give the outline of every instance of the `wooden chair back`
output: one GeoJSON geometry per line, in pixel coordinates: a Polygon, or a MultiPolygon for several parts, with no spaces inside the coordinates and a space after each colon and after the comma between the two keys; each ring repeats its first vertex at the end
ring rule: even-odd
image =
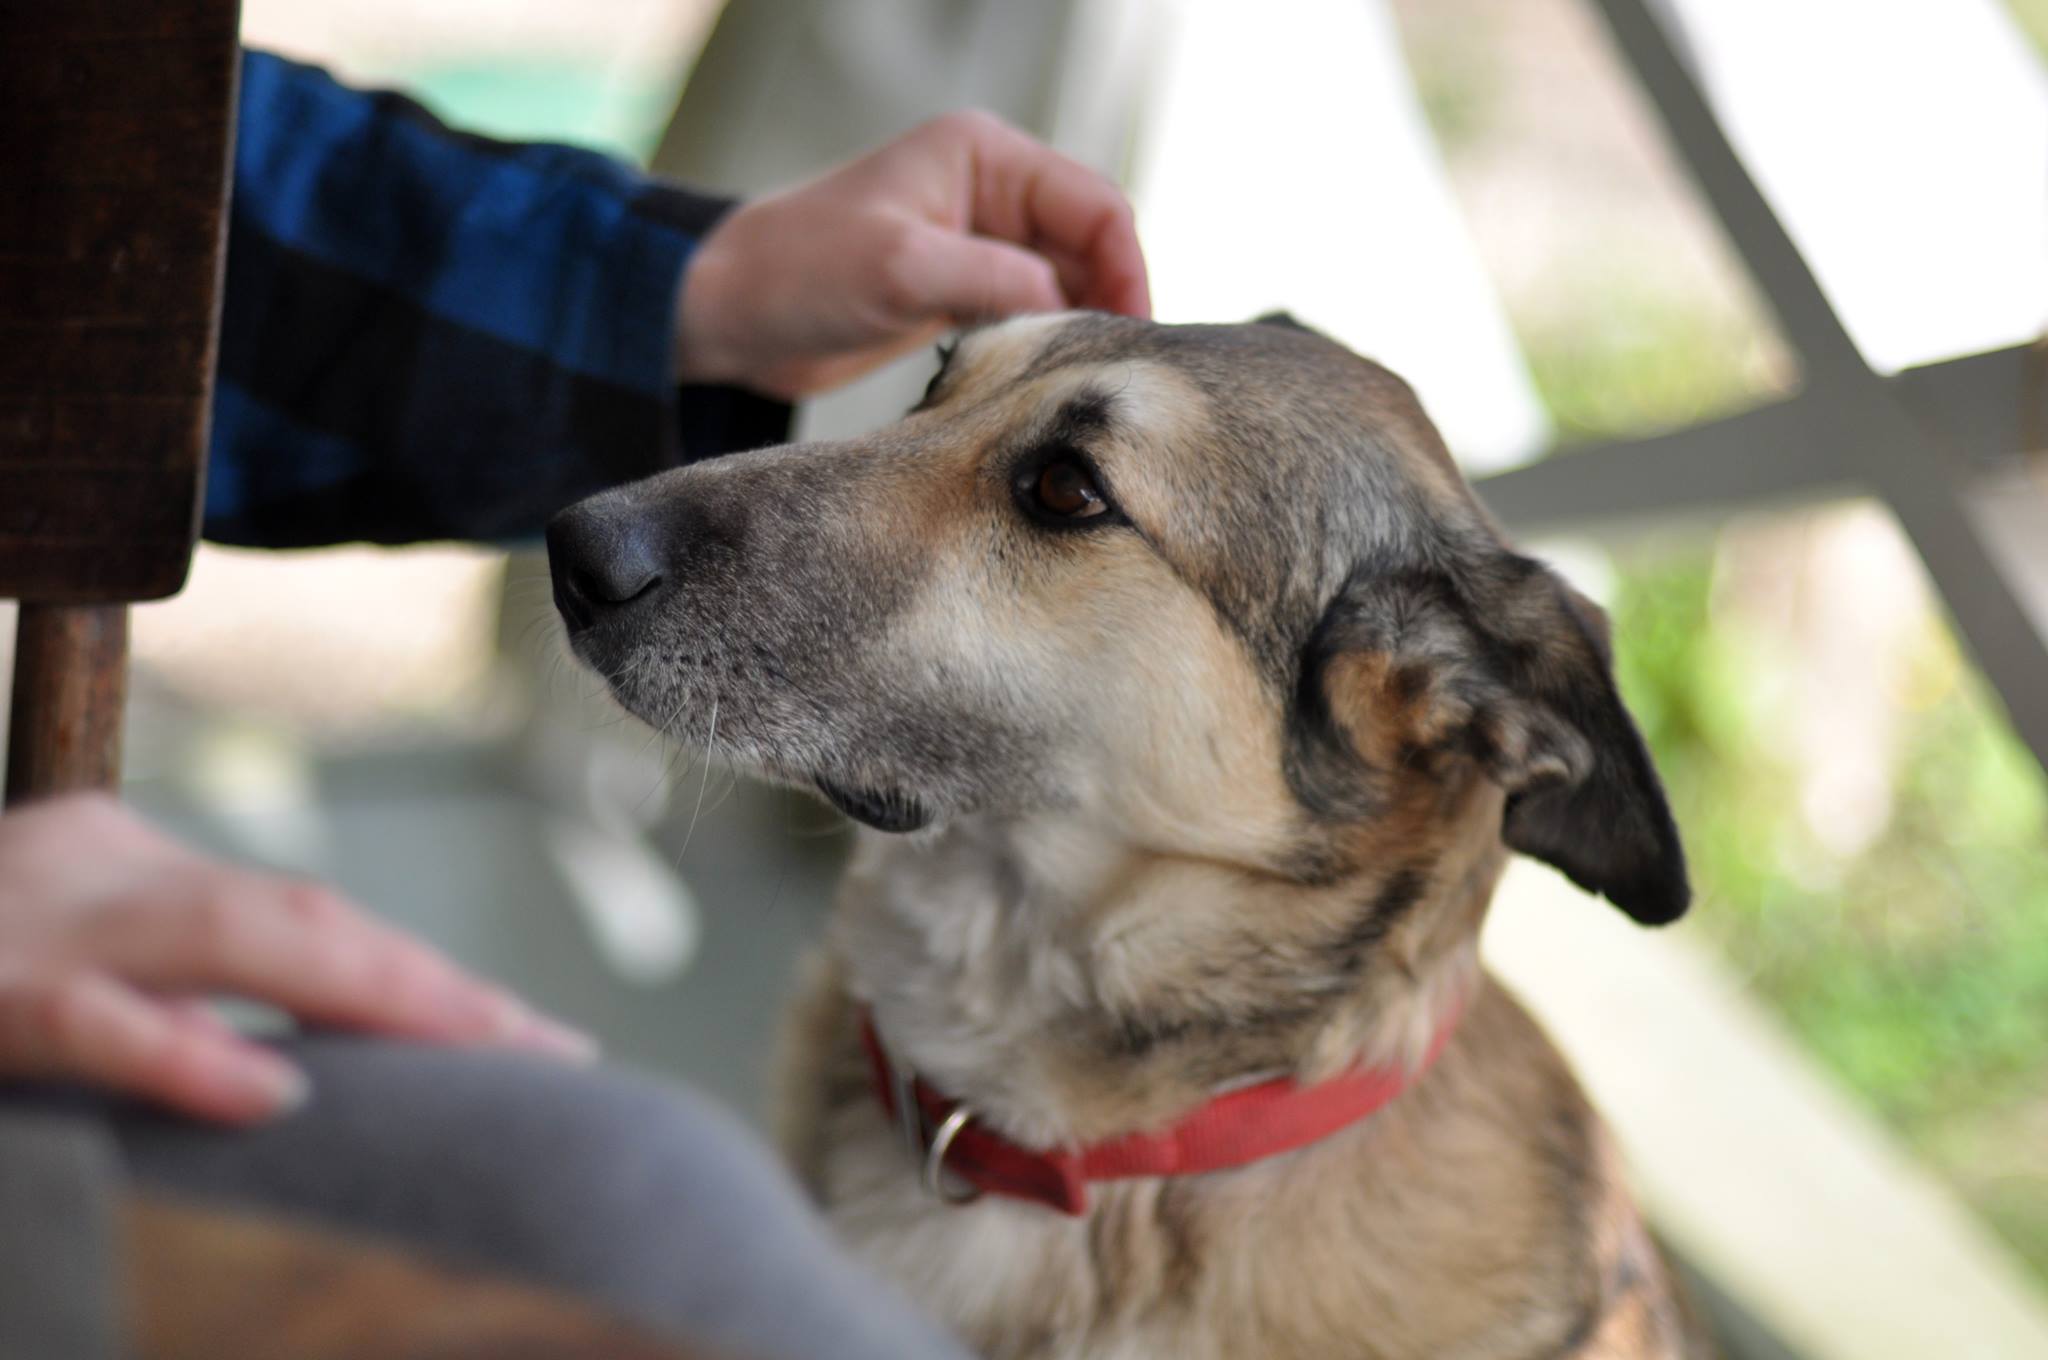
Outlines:
{"type": "Polygon", "coordinates": [[[238,4],[230,0],[0,0],[0,342],[0,597],[20,600],[7,774],[8,801],[75,788],[113,786],[118,780],[128,603],[174,594],[184,583],[197,535],[224,257],[237,59],[238,4]]]}

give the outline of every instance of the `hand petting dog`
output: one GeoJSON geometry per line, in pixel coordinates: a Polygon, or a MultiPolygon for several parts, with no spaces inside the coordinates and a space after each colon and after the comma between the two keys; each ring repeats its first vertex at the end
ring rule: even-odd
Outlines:
{"type": "Polygon", "coordinates": [[[1128,202],[1116,185],[985,113],[947,114],[818,180],[745,204],[712,231],[686,271],[678,317],[678,375],[686,382],[736,383],[788,400],[842,384],[963,324],[1075,307],[1149,317],[1149,285],[1128,202]]]}

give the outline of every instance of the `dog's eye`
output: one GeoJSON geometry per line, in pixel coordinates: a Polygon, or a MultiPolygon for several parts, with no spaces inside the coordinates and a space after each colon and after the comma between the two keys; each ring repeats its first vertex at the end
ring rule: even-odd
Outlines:
{"type": "Polygon", "coordinates": [[[914,411],[923,409],[930,405],[949,369],[958,347],[957,339],[939,342],[934,349],[938,366],[929,381],[914,411]]]}
{"type": "Polygon", "coordinates": [[[1065,519],[1085,519],[1100,515],[1108,511],[1108,502],[1089,471],[1073,460],[1060,460],[1046,464],[1036,477],[1032,492],[1035,506],[1046,514],[1065,519]]]}

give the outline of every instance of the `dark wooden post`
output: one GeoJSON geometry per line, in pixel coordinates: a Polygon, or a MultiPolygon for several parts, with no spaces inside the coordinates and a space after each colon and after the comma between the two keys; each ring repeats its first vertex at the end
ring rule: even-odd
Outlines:
{"type": "Polygon", "coordinates": [[[0,345],[0,597],[20,599],[9,745],[7,800],[118,782],[128,602],[170,595],[183,586],[196,536],[218,320],[237,63],[236,0],[0,0],[0,345]]]}
{"type": "Polygon", "coordinates": [[[15,666],[9,725],[7,788],[10,799],[82,789],[116,787],[120,776],[121,721],[126,692],[127,606],[25,604],[17,624],[15,666]]]}

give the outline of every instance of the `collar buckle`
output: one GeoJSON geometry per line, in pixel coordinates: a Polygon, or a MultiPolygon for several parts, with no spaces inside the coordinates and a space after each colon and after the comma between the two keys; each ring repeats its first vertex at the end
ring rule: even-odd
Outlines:
{"type": "Polygon", "coordinates": [[[976,1116],[971,1106],[955,1101],[936,1127],[930,1126],[913,1070],[904,1062],[889,1060],[882,1064],[887,1076],[899,1138],[908,1156],[921,1167],[920,1182],[926,1192],[947,1205],[964,1205],[980,1198],[984,1191],[948,1171],[944,1162],[958,1135],[976,1116]]]}
{"type": "Polygon", "coordinates": [[[957,1135],[975,1117],[972,1109],[964,1104],[956,1104],[933,1133],[923,1160],[921,1182],[926,1192],[947,1205],[962,1205],[980,1198],[983,1192],[980,1188],[957,1178],[949,1178],[945,1165],[945,1159],[957,1135]]]}

